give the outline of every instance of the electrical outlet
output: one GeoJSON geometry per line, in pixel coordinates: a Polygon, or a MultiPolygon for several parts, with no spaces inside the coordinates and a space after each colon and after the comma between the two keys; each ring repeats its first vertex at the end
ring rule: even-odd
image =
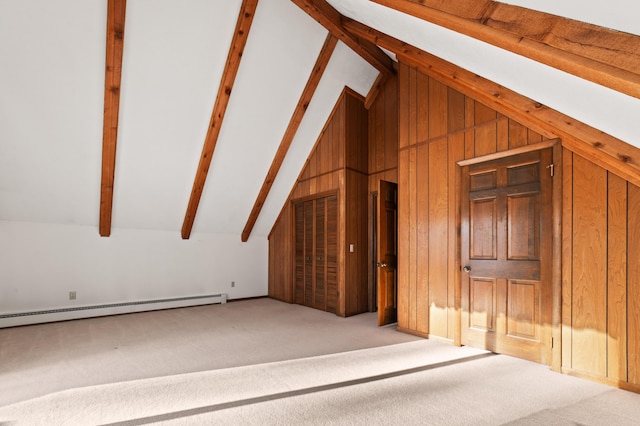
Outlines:
{"type": "Polygon", "coordinates": [[[76,300],[76,291],[70,291],[69,294],[69,300],[76,300]]]}
{"type": "Polygon", "coordinates": [[[232,281],[231,283],[231,287],[235,287],[235,281],[232,281]]]}

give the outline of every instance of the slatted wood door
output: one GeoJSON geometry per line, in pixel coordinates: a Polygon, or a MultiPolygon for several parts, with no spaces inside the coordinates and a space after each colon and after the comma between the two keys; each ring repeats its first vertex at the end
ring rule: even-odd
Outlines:
{"type": "Polygon", "coordinates": [[[551,272],[552,237],[551,224],[551,179],[552,149],[545,149],[464,167],[462,171],[461,236],[461,263],[463,267],[461,297],[462,316],[461,339],[464,344],[547,364],[551,362],[551,327],[552,305],[551,272]]]}
{"type": "Polygon", "coordinates": [[[378,184],[377,211],[377,265],[378,269],[377,278],[377,298],[378,322],[379,326],[390,324],[397,321],[397,235],[397,184],[380,180],[378,184]]]}
{"type": "Polygon", "coordinates": [[[337,308],[338,254],[337,238],[338,222],[338,207],[336,194],[328,196],[296,203],[294,208],[295,214],[295,269],[294,302],[303,305],[335,313],[337,308]]]}

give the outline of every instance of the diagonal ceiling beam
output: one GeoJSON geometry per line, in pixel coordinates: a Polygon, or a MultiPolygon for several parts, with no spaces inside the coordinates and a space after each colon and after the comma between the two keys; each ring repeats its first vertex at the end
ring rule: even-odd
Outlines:
{"type": "Polygon", "coordinates": [[[282,164],[302,120],[311,101],[316,89],[327,66],[338,40],[332,33],[329,33],[322,48],[294,112],[262,186],[241,236],[243,242],[247,241],[255,224],[282,164]]]}
{"type": "Polygon", "coordinates": [[[640,36],[620,32],[581,22],[520,7],[489,0],[452,0],[445,2],[441,0],[370,0],[377,3],[493,45],[631,96],[640,98],[640,36]]]}
{"type": "Polygon", "coordinates": [[[342,15],[324,0],[291,0],[295,4],[328,30],[336,37],[382,73],[391,75],[395,73],[394,64],[393,60],[380,49],[372,43],[366,40],[361,40],[344,29],[342,25],[342,15]]]}
{"type": "Polygon", "coordinates": [[[259,0],[243,0],[234,33],[232,41],[211,117],[201,156],[183,223],[181,234],[183,239],[189,239],[203,190],[222,124],[237,73],[257,6],[259,0]]]}
{"type": "Polygon", "coordinates": [[[365,38],[397,54],[400,61],[416,68],[435,79],[515,120],[548,138],[561,138],[564,147],[598,164],[603,164],[612,172],[640,187],[640,150],[616,138],[510,90],[399,40],[352,20],[345,20],[345,28],[361,37],[365,38]]]}
{"type": "Polygon", "coordinates": [[[108,0],[106,48],[103,135],[102,167],[99,226],[99,232],[101,236],[106,237],[110,236],[111,226],[115,169],[117,136],[123,52],[126,8],[126,0],[108,0]]]}

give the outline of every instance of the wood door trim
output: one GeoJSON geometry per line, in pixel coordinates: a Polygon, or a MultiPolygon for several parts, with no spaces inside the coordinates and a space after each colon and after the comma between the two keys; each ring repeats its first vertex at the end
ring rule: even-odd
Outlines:
{"type": "Polygon", "coordinates": [[[463,160],[456,163],[458,166],[463,167],[477,164],[495,160],[508,157],[526,153],[555,147],[557,145],[561,144],[561,140],[557,138],[535,144],[528,145],[505,151],[503,151],[469,159],[463,160]]]}
{"type": "Polygon", "coordinates": [[[298,203],[317,199],[324,198],[334,195],[337,197],[339,196],[339,191],[337,190],[330,190],[322,192],[321,192],[302,197],[291,200],[291,204],[294,205],[298,203]]]}
{"type": "MultiPolygon", "coordinates": [[[[562,215],[563,193],[563,166],[562,156],[563,148],[561,138],[521,147],[497,153],[462,161],[456,163],[456,173],[461,183],[460,191],[457,198],[457,211],[461,214],[463,189],[464,183],[462,177],[463,168],[466,166],[548,148],[552,148],[552,161],[555,166],[554,175],[551,181],[552,187],[551,237],[552,253],[551,268],[552,320],[550,325],[552,341],[551,348],[551,369],[558,372],[562,370],[562,258],[562,229],[563,219],[562,215]]],[[[456,296],[455,302],[458,307],[458,322],[462,321],[462,311],[461,307],[462,297],[462,292],[461,268],[455,271],[458,278],[455,284],[456,296]]],[[[461,327],[454,330],[454,342],[462,342],[462,332],[461,327]]],[[[458,259],[462,258],[462,246],[459,241],[457,251],[458,259]]],[[[459,233],[462,232],[461,224],[458,224],[459,233]]]]}

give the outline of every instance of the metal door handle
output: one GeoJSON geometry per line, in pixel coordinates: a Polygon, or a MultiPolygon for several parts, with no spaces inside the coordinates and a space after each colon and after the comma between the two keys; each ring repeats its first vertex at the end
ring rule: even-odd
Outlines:
{"type": "Polygon", "coordinates": [[[469,272],[471,271],[471,267],[468,265],[464,266],[462,269],[463,271],[468,273],[469,272]]]}
{"type": "Polygon", "coordinates": [[[379,267],[383,268],[388,266],[389,265],[383,262],[378,262],[377,265],[377,267],[379,267]]]}

